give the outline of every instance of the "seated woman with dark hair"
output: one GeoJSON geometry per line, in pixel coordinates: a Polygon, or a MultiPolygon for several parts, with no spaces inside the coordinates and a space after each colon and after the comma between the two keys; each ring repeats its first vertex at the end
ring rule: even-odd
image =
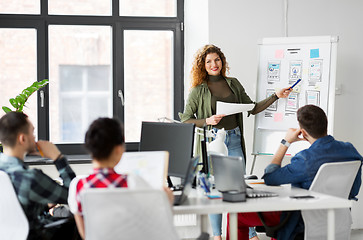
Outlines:
{"type": "MultiPolygon", "coordinates": [[[[93,172],[92,174],[78,181],[75,186],[70,185],[70,193],[68,201],[72,212],[74,214],[78,230],[83,239],[85,237],[84,222],[80,197],[83,191],[88,188],[96,188],[121,187],[134,188],[132,189],[149,188],[149,185],[140,178],[136,176],[132,175],[119,174],[114,171],[114,168],[120,160],[125,150],[123,127],[117,120],[108,118],[99,118],[92,123],[86,133],[85,140],[85,146],[92,156],[93,172]],[[75,196],[72,196],[72,188],[75,188],[75,196]]],[[[163,188],[166,192],[171,203],[173,203],[173,194],[167,187],[163,188]]]]}

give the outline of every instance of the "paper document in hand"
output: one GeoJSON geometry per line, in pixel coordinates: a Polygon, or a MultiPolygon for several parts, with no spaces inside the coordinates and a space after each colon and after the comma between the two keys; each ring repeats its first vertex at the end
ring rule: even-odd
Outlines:
{"type": "Polygon", "coordinates": [[[229,103],[218,101],[217,100],[216,107],[216,114],[218,115],[222,114],[226,115],[230,115],[242,112],[246,112],[251,110],[254,108],[255,104],[245,104],[229,103]]]}
{"type": "Polygon", "coordinates": [[[122,157],[118,164],[114,168],[117,173],[122,174],[128,174],[130,173],[135,174],[144,179],[152,188],[161,189],[165,184],[167,177],[168,168],[169,154],[167,151],[145,151],[143,152],[127,152],[123,153],[122,157]]]}

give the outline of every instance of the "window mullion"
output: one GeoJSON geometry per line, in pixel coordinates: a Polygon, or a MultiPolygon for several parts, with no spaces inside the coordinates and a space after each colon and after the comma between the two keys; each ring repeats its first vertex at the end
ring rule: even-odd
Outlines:
{"type": "MultiPolygon", "coordinates": [[[[37,68],[38,80],[49,79],[49,72],[48,65],[49,61],[48,56],[48,27],[43,21],[39,21],[39,26],[37,29],[37,68]]],[[[37,94],[38,100],[38,139],[49,140],[49,87],[48,85],[41,90],[44,92],[44,104],[45,105],[41,106],[41,101],[40,90],[37,94]]]]}

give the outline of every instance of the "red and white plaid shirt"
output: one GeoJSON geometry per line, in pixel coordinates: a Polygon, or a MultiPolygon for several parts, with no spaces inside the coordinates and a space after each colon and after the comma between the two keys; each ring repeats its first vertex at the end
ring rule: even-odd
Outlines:
{"type": "Polygon", "coordinates": [[[82,208],[80,194],[81,196],[82,191],[88,188],[101,188],[128,187],[127,180],[127,175],[124,175],[116,173],[112,168],[102,168],[100,169],[94,169],[94,173],[85,178],[80,179],[77,184],[76,189],[76,200],[78,208],[78,212],[82,215],[82,208]]]}

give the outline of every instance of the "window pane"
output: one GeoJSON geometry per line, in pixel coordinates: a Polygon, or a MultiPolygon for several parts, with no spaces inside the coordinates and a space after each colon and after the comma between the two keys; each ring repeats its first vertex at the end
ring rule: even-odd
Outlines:
{"type": "Polygon", "coordinates": [[[79,142],[80,139],[84,139],[83,133],[78,120],[82,118],[81,110],[78,109],[83,108],[82,97],[73,96],[68,98],[64,96],[60,102],[60,114],[61,122],[60,120],[61,128],[61,142],[79,142]],[[76,102],[80,103],[77,105],[74,103],[76,102]]]}
{"type": "Polygon", "coordinates": [[[124,32],[125,72],[125,137],[127,142],[138,142],[140,139],[141,121],[157,121],[158,118],[163,117],[173,118],[173,61],[173,35],[172,31],[137,31],[129,30],[124,32]]]}
{"type": "Polygon", "coordinates": [[[0,13],[13,14],[40,14],[40,0],[26,0],[28,1],[20,0],[1,0],[0,3],[0,13]]]}
{"type": "Polygon", "coordinates": [[[90,68],[88,74],[89,72],[88,89],[91,91],[107,91],[109,88],[110,90],[110,81],[106,81],[106,80],[111,78],[110,73],[110,67],[108,66],[97,66],[97,68],[90,68]]]}
{"type": "Polygon", "coordinates": [[[49,26],[50,78],[50,137],[53,142],[60,143],[84,143],[84,135],[90,123],[98,117],[112,117],[111,51],[111,28],[107,26],[62,26],[49,26]]]}
{"type": "Polygon", "coordinates": [[[61,71],[60,72],[60,88],[61,92],[71,92],[73,91],[78,92],[82,90],[82,75],[83,69],[78,66],[66,65],[60,65],[59,67],[63,70],[61,71]]]}
{"type": "Polygon", "coordinates": [[[90,119],[96,119],[100,116],[109,116],[109,114],[107,110],[111,107],[110,103],[108,100],[107,96],[89,96],[87,100],[88,104],[88,112],[87,112],[89,120],[90,119]]]}
{"type": "Polygon", "coordinates": [[[48,0],[49,14],[60,15],[111,15],[111,0],[86,0],[78,1],[70,0],[48,0]]]}
{"type": "MultiPolygon", "coordinates": [[[[6,106],[14,110],[9,101],[10,98],[14,98],[21,93],[23,89],[30,86],[33,82],[37,80],[37,76],[36,37],[36,29],[0,29],[0,81],[1,85],[0,90],[0,107],[6,106]]],[[[36,128],[37,126],[37,93],[34,93],[28,100],[24,109],[24,111],[29,117],[29,118],[36,128]]],[[[0,117],[4,115],[2,108],[0,111],[0,117]]]]}
{"type": "Polygon", "coordinates": [[[176,0],[136,0],[138,1],[132,0],[120,0],[120,16],[148,16],[171,17],[176,17],[176,0]]]}

